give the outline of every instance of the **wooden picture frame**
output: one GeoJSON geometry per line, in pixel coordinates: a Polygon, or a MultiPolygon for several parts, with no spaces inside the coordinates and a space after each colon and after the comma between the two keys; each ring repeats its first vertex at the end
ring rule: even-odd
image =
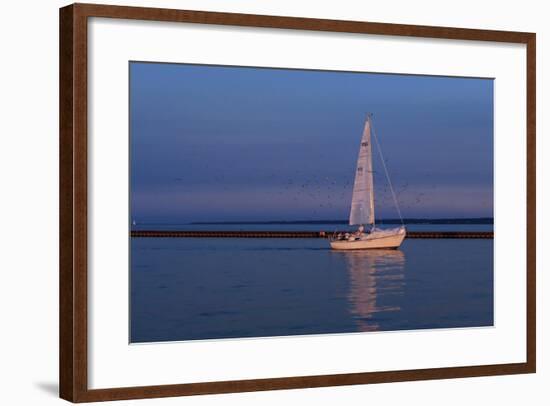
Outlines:
{"type": "Polygon", "coordinates": [[[536,292],[535,257],[536,253],[535,206],[535,139],[536,113],[535,78],[536,38],[534,33],[513,32],[346,21],[163,9],[84,4],[74,4],[60,9],[60,279],[60,397],[73,402],[84,402],[253,391],[347,385],[512,374],[534,373],[536,369],[536,292]],[[87,148],[88,102],[87,68],[88,20],[91,16],[116,19],[140,20],[304,30],[476,41],[487,41],[526,44],[527,97],[525,101],[527,114],[527,166],[525,170],[527,182],[527,269],[526,362],[522,363],[326,375],[214,382],[202,382],[170,385],[96,389],[88,389],[88,331],[87,212],[88,207],[87,184],[88,152],[87,148]]]}

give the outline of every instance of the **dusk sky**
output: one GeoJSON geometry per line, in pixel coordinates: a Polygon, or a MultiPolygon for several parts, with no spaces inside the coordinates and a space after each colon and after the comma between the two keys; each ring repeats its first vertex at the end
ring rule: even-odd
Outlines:
{"type": "MultiPolygon", "coordinates": [[[[354,173],[366,113],[373,113],[375,130],[381,145],[404,217],[444,218],[449,217],[493,217],[493,79],[483,79],[233,67],[131,62],[130,67],[130,86],[131,218],[141,223],[155,222],[309,220],[348,219],[354,173]]],[[[374,162],[377,218],[398,218],[375,150],[374,162]]]]}

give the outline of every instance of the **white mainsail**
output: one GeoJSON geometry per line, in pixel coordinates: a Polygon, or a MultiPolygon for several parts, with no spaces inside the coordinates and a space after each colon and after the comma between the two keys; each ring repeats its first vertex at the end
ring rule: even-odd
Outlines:
{"type": "Polygon", "coordinates": [[[371,127],[370,116],[367,116],[360,147],[356,170],[349,222],[350,225],[369,225],[374,224],[374,197],[373,182],[372,159],[371,136],[371,127]]]}

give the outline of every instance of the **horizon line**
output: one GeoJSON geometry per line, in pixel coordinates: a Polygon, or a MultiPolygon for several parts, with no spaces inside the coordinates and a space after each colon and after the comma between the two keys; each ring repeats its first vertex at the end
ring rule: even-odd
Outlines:
{"type": "MultiPolygon", "coordinates": [[[[348,224],[348,219],[325,219],[323,220],[231,220],[203,221],[181,222],[139,222],[139,224],[166,224],[204,225],[225,224],[229,225],[242,224],[348,224]]],[[[379,223],[401,223],[402,220],[405,223],[439,223],[456,224],[467,223],[490,224],[494,224],[494,217],[445,217],[435,218],[413,217],[400,219],[398,218],[384,218],[377,221],[379,223]]]]}

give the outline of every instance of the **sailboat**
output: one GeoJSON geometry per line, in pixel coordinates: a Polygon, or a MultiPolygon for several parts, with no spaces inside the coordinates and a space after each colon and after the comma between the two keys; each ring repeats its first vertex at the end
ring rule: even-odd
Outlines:
{"type": "Polygon", "coordinates": [[[384,160],[372,126],[372,115],[368,113],[361,140],[356,170],[349,220],[349,224],[358,226],[357,231],[350,233],[341,233],[333,235],[330,241],[331,248],[338,250],[377,249],[397,249],[402,243],[406,235],[406,230],[401,215],[398,204],[384,160]],[[373,179],[371,133],[374,133],[374,138],[378,145],[378,150],[396,208],[401,220],[401,227],[386,229],[378,229],[375,225],[374,184],[373,179]]]}

